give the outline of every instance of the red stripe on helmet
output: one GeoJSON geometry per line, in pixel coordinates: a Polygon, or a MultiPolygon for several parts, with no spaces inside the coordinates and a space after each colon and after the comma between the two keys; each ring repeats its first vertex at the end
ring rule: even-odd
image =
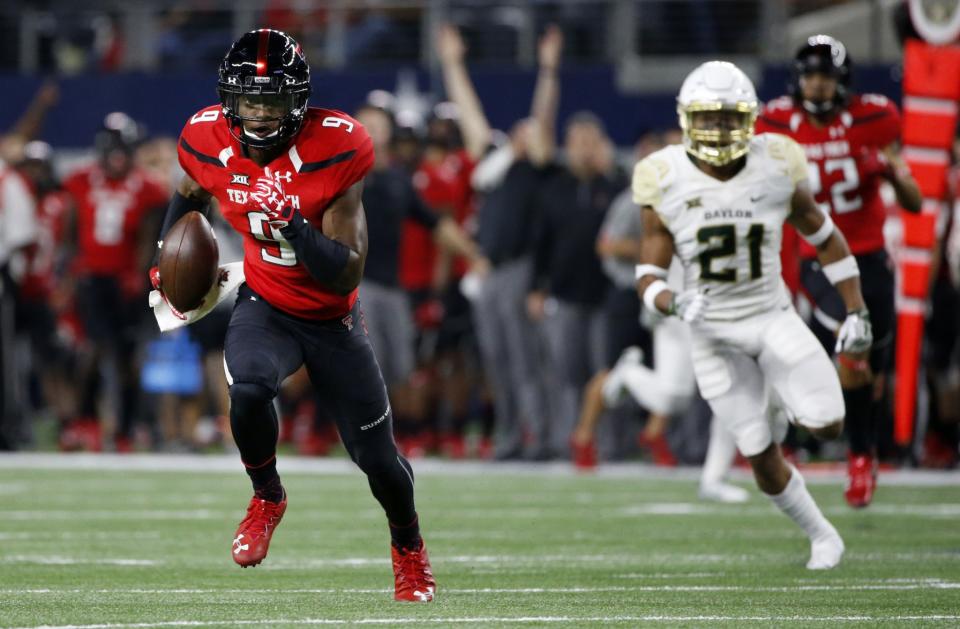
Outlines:
{"type": "Polygon", "coordinates": [[[266,75],[267,69],[267,56],[269,45],[269,41],[270,31],[267,29],[262,29],[259,33],[258,50],[256,66],[257,75],[262,76],[266,75]]]}

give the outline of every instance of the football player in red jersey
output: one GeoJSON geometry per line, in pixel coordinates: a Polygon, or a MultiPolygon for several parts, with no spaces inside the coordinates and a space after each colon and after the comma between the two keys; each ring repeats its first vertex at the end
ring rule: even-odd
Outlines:
{"type": "Polygon", "coordinates": [[[32,359],[32,368],[39,377],[43,401],[52,410],[59,421],[61,448],[72,446],[66,422],[76,414],[74,376],[70,373],[74,358],[73,349],[60,332],[61,320],[72,306],[71,291],[63,272],[64,264],[70,255],[66,240],[67,224],[73,205],[69,195],[62,187],[54,172],[52,148],[47,143],[34,140],[24,146],[24,159],[17,168],[31,185],[36,202],[38,227],[36,242],[28,251],[27,267],[18,296],[18,318],[27,329],[32,359]]]}
{"type": "MultiPolygon", "coordinates": [[[[876,339],[868,356],[853,361],[842,354],[836,355],[845,399],[849,453],[846,501],[855,508],[869,505],[876,485],[875,444],[882,376],[889,364],[894,322],[894,280],[884,248],[883,226],[887,212],[879,190],[885,180],[893,187],[899,204],[908,211],[920,212],[921,200],[920,190],[897,151],[901,120],[896,106],[882,95],[850,93],[851,61],[842,43],[832,37],[817,35],[808,39],[795,56],[792,93],[767,103],[756,124],[756,133],[773,132],[790,136],[804,147],[808,161],[811,189],[824,212],[828,212],[849,243],[859,267],[863,292],[876,339]]],[[[834,346],[836,334],[847,316],[842,301],[816,259],[814,247],[800,239],[801,283],[814,303],[813,329],[829,351],[834,346]]]]}
{"type": "MultiPolygon", "coordinates": [[[[231,398],[230,419],[234,437],[255,492],[234,539],[232,557],[241,566],[257,565],[266,556],[270,540],[286,509],[287,498],[276,468],[278,419],[272,402],[282,381],[304,364],[314,386],[335,417],[341,438],[352,459],[366,474],[373,494],[385,510],[391,534],[396,600],[428,602],[434,598],[435,584],[415,511],[412,468],[397,452],[392,431],[392,415],[380,369],[365,330],[357,291],[367,252],[366,220],[361,201],[363,181],[375,161],[371,140],[361,123],[341,111],[306,106],[311,91],[309,68],[299,45],[288,34],[265,28],[247,33],[235,42],[220,65],[218,87],[221,104],[202,109],[188,120],[179,140],[179,158],[186,174],[170,205],[160,237],[188,210],[201,210],[214,197],[224,217],[243,236],[245,284],[241,286],[225,339],[225,363],[231,398]]],[[[150,280],[162,291],[162,280],[154,267],[150,280]]]]}
{"type": "MultiPolygon", "coordinates": [[[[76,304],[85,333],[94,350],[83,370],[86,378],[96,381],[98,372],[104,373],[103,388],[115,418],[103,417],[104,428],[109,428],[115,423],[114,445],[120,452],[131,449],[132,426],[139,392],[138,370],[135,366],[135,352],[139,336],[137,328],[144,317],[141,300],[146,291],[144,276],[152,249],[151,243],[168,197],[167,191],[134,165],[133,154],[141,134],[138,124],[124,113],[115,112],[106,116],[103,127],[95,136],[97,162],[76,172],[64,181],[64,188],[71,196],[75,209],[73,224],[76,240],[76,254],[72,269],[76,276],[75,289],[76,304]]],[[[89,399],[82,406],[89,415],[95,415],[96,401],[89,399]]]]}

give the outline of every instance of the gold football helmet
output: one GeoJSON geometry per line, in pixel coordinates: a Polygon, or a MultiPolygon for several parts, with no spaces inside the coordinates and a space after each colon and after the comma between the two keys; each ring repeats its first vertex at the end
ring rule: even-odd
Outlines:
{"type": "Polygon", "coordinates": [[[758,102],[754,86],[748,77],[731,62],[712,61],[699,66],[685,79],[677,99],[677,110],[686,150],[696,158],[712,165],[720,166],[730,163],[747,153],[758,111],[758,102]]]}

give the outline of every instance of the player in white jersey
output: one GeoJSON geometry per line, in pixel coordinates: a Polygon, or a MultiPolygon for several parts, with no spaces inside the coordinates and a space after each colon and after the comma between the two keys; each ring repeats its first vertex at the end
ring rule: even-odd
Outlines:
{"type": "MultiPolygon", "coordinates": [[[[644,308],[641,320],[651,331],[653,338],[653,369],[644,365],[642,351],[638,348],[628,348],[602,382],[602,393],[606,407],[611,408],[617,404],[625,390],[642,407],[653,413],[668,417],[678,417],[688,412],[694,399],[696,384],[693,371],[689,325],[675,317],[663,316],[644,308]]],[[[735,459],[736,447],[733,435],[715,417],[710,420],[710,435],[699,484],[699,494],[702,499],[728,503],[743,503],[749,499],[749,494],[743,488],[727,483],[726,478],[735,459]]],[[[683,268],[675,256],[669,268],[667,282],[671,288],[683,286],[683,268]]],[[[582,415],[578,430],[583,430],[586,417],[582,415]]]]}
{"type": "Polygon", "coordinates": [[[869,349],[873,337],[860,289],[858,268],[841,233],[818,208],[808,186],[805,153],[792,139],[775,134],[752,136],[758,106],[754,87],[744,73],[731,63],[712,61],[697,68],[685,80],[677,100],[684,145],[672,145],[646,158],[636,168],[633,181],[634,201],[643,208],[643,233],[637,285],[646,307],[678,316],[691,324],[694,372],[702,396],[708,401],[718,421],[734,434],[739,450],[751,463],[758,487],[807,534],[811,541],[810,570],[836,567],[845,549],[841,538],[813,501],[798,471],[785,461],[768,422],[769,389],[777,395],[794,421],[822,439],[841,435],[844,404],[835,369],[820,344],[791,307],[781,276],[779,256],[782,224],[788,220],[817,250],[822,269],[844,299],[849,314],[838,335],[838,351],[859,354],[869,349]],[[674,253],[684,265],[683,291],[673,292],[663,280],[674,253]]]}

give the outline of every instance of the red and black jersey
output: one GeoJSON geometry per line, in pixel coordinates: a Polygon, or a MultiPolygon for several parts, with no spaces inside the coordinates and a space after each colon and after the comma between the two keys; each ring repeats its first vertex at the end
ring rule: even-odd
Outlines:
{"type": "MultiPolygon", "coordinates": [[[[861,165],[865,151],[882,149],[898,140],[900,132],[900,116],[895,104],[884,96],[873,94],[853,95],[848,103],[829,123],[822,126],[815,124],[803,109],[787,96],[771,101],[765,105],[756,123],[756,133],[775,132],[790,136],[804,147],[809,167],[809,182],[817,202],[824,211],[828,211],[848,242],[853,254],[864,254],[884,249],[883,226],[887,212],[879,191],[881,179],[875,176],[865,177],[861,165]]],[[[817,251],[805,241],[800,241],[800,255],[805,258],[814,258],[817,251]]]]}
{"type": "Polygon", "coordinates": [[[33,247],[29,250],[27,269],[21,284],[21,294],[24,298],[35,301],[46,300],[54,289],[57,281],[57,252],[65,236],[67,216],[71,206],[70,194],[63,190],[54,190],[37,198],[37,221],[38,227],[37,238],[33,247]]]}
{"type": "Polygon", "coordinates": [[[138,268],[137,249],[140,244],[139,231],[149,212],[161,210],[169,203],[168,191],[140,170],[135,168],[123,179],[109,179],[97,164],[77,171],[64,182],[63,187],[72,197],[76,211],[77,253],[74,268],[78,274],[106,275],[119,278],[130,273],[141,273],[138,268]]]}
{"type": "MultiPolygon", "coordinates": [[[[475,163],[466,150],[460,149],[449,153],[437,161],[422,161],[413,176],[414,187],[426,205],[439,215],[449,216],[462,225],[474,214],[473,194],[471,179],[475,163]]],[[[402,240],[400,277],[402,286],[411,290],[423,289],[432,286],[437,256],[437,247],[431,229],[409,220],[404,225],[402,240]]],[[[454,268],[454,277],[460,277],[466,272],[467,264],[462,258],[456,258],[454,268]]]]}
{"type": "Polygon", "coordinates": [[[222,216],[244,237],[244,275],[250,287],[274,307],[296,316],[311,319],[328,319],[347,315],[357,299],[357,289],[345,296],[337,294],[314,279],[277,228],[270,226],[266,215],[247,206],[249,196],[258,178],[265,175],[267,170],[280,181],[292,203],[317,231],[321,229],[324,212],[333,201],[367,174],[373,165],[374,153],[372,143],[364,127],[350,116],[337,110],[309,108],[300,131],[284,152],[263,168],[245,156],[242,147],[232,136],[218,105],[200,111],[188,120],[180,137],[178,150],[180,163],[187,174],[217,199],[222,216]]]}

